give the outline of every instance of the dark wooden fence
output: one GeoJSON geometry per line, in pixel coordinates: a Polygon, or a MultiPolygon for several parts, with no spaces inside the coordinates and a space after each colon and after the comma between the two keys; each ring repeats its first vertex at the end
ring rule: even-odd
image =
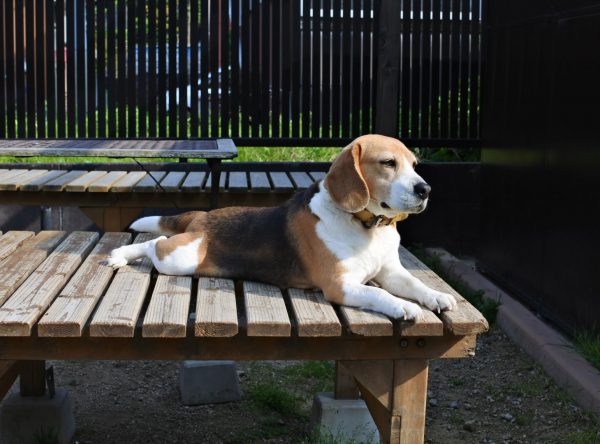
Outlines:
{"type": "Polygon", "coordinates": [[[377,131],[396,135],[422,146],[476,146],[479,138],[479,101],[481,0],[53,0],[2,0],[0,10],[0,138],[107,137],[233,137],[239,145],[337,145],[360,134],[377,131]]]}

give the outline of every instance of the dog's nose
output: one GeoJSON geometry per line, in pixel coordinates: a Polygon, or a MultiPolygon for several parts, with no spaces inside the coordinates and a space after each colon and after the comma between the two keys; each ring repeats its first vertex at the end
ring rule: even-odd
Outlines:
{"type": "Polygon", "coordinates": [[[414,193],[423,200],[428,198],[429,194],[430,194],[431,188],[428,184],[424,182],[419,182],[421,183],[417,183],[414,187],[414,193]]]}

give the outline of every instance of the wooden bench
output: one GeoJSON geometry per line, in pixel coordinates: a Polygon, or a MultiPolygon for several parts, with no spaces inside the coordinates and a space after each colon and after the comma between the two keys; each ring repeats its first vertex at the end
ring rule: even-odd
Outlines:
{"type": "MultiPolygon", "coordinates": [[[[459,302],[456,310],[439,314],[426,311],[424,319],[417,322],[393,321],[382,315],[327,303],[319,291],[283,289],[260,283],[201,277],[177,277],[157,274],[147,258],[115,271],[103,263],[111,249],[133,241],[130,233],[112,233],[43,231],[38,233],[13,231],[0,236],[0,361],[0,390],[5,390],[17,372],[22,372],[21,393],[39,394],[44,392],[44,360],[94,359],[161,360],[199,360],[222,359],[245,360],[336,360],[336,391],[337,398],[355,398],[360,392],[386,442],[423,443],[427,392],[428,359],[458,358],[474,356],[477,335],[488,330],[487,322],[476,309],[404,248],[399,253],[406,268],[432,287],[454,294],[459,302]]],[[[138,234],[133,242],[147,241],[152,235],[138,234]]]]}
{"type": "Polygon", "coordinates": [[[329,167],[329,163],[235,163],[222,164],[218,184],[212,189],[212,173],[206,164],[200,163],[168,164],[90,164],[68,165],[62,164],[0,165],[0,202],[5,204],[80,207],[103,231],[119,231],[124,229],[146,208],[210,208],[212,198],[220,206],[242,205],[257,206],[276,206],[288,199],[297,191],[307,188],[315,181],[322,179],[329,167]],[[213,192],[219,193],[217,197],[213,198],[213,192]]]}

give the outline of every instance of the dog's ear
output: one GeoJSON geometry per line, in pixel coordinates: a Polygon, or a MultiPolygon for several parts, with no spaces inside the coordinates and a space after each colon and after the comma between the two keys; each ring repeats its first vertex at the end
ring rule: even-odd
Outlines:
{"type": "Polygon", "coordinates": [[[369,201],[369,191],[360,169],[360,157],[362,148],[359,143],[355,143],[350,147],[345,148],[332,165],[324,180],[325,185],[335,203],[341,208],[349,212],[357,212],[363,210],[367,205],[369,201]]]}

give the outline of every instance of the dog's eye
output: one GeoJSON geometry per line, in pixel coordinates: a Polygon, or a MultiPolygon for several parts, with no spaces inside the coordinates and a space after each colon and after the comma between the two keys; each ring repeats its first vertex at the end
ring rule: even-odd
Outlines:
{"type": "Polygon", "coordinates": [[[387,167],[395,168],[396,167],[396,163],[395,159],[388,159],[380,162],[383,165],[387,167]]]}

